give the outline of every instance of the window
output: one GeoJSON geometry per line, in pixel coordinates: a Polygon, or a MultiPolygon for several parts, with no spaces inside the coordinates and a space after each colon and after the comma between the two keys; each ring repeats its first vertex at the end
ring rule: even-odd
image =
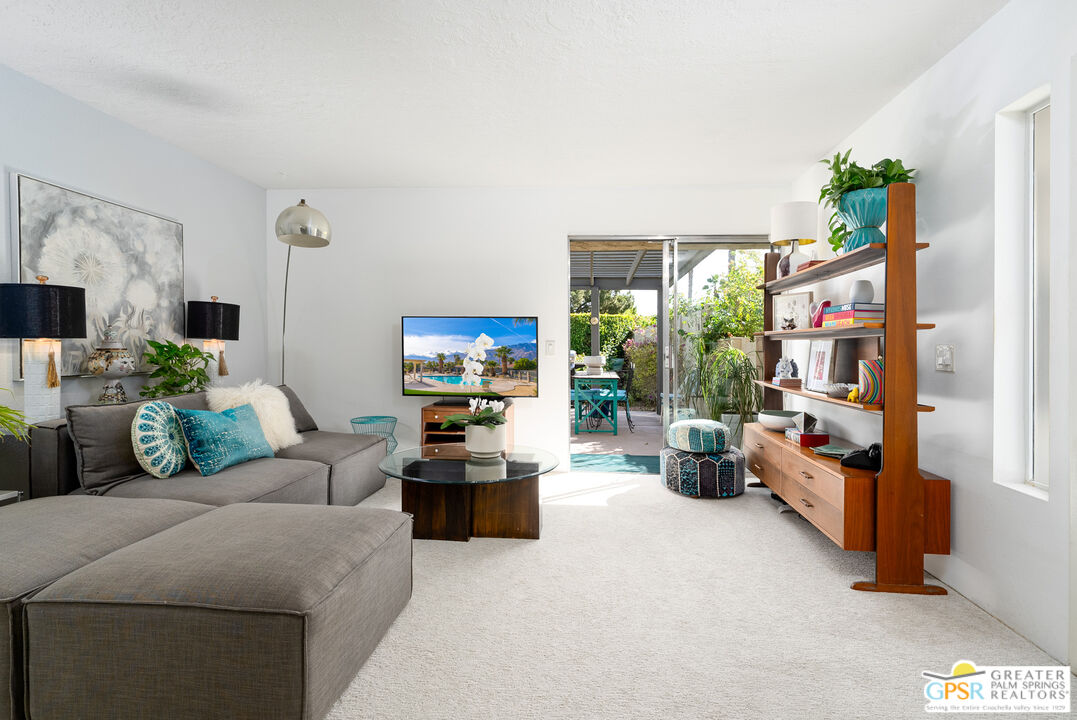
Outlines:
{"type": "Polygon", "coordinates": [[[1027,325],[1029,330],[1028,347],[1029,384],[1026,390],[1030,403],[1028,447],[1032,448],[1026,472],[1026,481],[1044,490],[1048,487],[1046,454],[1048,422],[1047,415],[1048,401],[1049,295],[1048,291],[1050,266],[1049,254],[1050,126],[1050,104],[1044,104],[1028,112],[1026,123],[1029,130],[1030,160],[1027,173],[1029,193],[1028,265],[1030,269],[1027,325]]]}
{"type": "Polygon", "coordinates": [[[1050,192],[1050,89],[1041,88],[996,114],[995,173],[994,302],[994,481],[1045,498],[1048,487],[1048,467],[1050,271],[1049,238],[1050,192]]]}

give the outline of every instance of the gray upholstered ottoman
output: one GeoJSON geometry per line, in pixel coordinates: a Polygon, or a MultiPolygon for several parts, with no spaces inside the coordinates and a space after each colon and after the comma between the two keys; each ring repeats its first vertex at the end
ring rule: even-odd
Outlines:
{"type": "Polygon", "coordinates": [[[411,596],[411,517],[391,510],[291,505],[239,504],[220,508],[118,551],[62,578],[26,603],[28,709],[33,720],[118,718],[221,719],[316,719],[326,715],[411,596]]]}
{"type": "Polygon", "coordinates": [[[0,547],[4,551],[0,563],[0,613],[5,625],[0,637],[0,682],[8,686],[0,686],[0,719],[23,718],[22,606],[26,598],[57,579],[111,552],[211,510],[210,506],[171,500],[122,500],[82,496],[68,496],[36,499],[0,508],[0,547]]]}

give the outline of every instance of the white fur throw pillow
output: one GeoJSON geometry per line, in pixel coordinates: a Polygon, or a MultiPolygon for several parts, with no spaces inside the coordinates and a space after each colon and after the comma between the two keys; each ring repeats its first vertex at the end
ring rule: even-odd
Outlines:
{"type": "Polygon", "coordinates": [[[237,407],[248,403],[252,405],[257,416],[267,442],[274,452],[303,442],[302,436],[297,432],[294,418],[291,412],[289,401],[282,391],[275,386],[265,385],[260,379],[237,387],[209,387],[206,392],[206,398],[209,409],[215,412],[237,407]]]}

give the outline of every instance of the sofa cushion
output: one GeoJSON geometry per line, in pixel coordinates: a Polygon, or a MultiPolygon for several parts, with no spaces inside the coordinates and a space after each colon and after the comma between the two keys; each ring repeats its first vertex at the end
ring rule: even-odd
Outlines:
{"type": "Polygon", "coordinates": [[[317,719],[326,715],[409,599],[412,588],[412,524],[407,514],[383,509],[237,505],[219,509],[120,551],[72,574],[27,603],[29,709],[34,718],[196,718],[206,720],[241,718],[317,719]]]}
{"type": "Polygon", "coordinates": [[[167,478],[181,471],[187,464],[187,450],[179,418],[174,407],[165,401],[152,401],[139,406],[131,426],[131,439],[136,459],[145,471],[156,478],[167,478]]]}
{"type": "MultiPolygon", "coordinates": [[[[135,456],[131,441],[131,425],[138,409],[146,400],[108,405],[82,405],[68,406],[66,410],[68,431],[74,443],[76,463],[81,486],[85,489],[102,487],[119,480],[142,475],[143,471],[135,456]]],[[[206,410],[205,393],[191,394],[161,398],[177,408],[206,410]]]]}
{"type": "Polygon", "coordinates": [[[303,439],[296,429],[295,419],[292,415],[288,398],[280,388],[263,384],[261,379],[238,386],[212,386],[206,390],[207,404],[212,411],[219,412],[249,403],[254,409],[266,440],[273,452],[301,443],[303,439]]]}
{"type": "Polygon", "coordinates": [[[295,421],[297,432],[302,433],[318,430],[318,426],[297,395],[288,385],[280,385],[279,388],[285,395],[289,401],[291,412],[295,421]]]}
{"type": "Polygon", "coordinates": [[[59,578],[111,552],[213,509],[209,506],[169,500],[132,500],[103,498],[84,495],[40,498],[0,508],[0,547],[5,552],[0,567],[0,610],[5,626],[0,637],[0,718],[22,717],[21,704],[23,687],[21,609],[23,599],[59,578]]]}
{"type": "Polygon", "coordinates": [[[158,479],[145,475],[119,483],[103,491],[107,497],[146,498],[166,498],[196,502],[217,506],[251,502],[327,505],[329,468],[321,463],[299,460],[266,458],[254,460],[228,468],[208,477],[201,476],[196,470],[189,468],[168,479],[158,479]]]}
{"type": "Polygon", "coordinates": [[[206,410],[177,410],[191,462],[203,476],[210,476],[226,468],[255,459],[273,457],[273,452],[266,440],[256,413],[250,403],[216,413],[206,410]]]}
{"type": "Polygon", "coordinates": [[[283,449],[277,453],[277,457],[315,461],[330,465],[329,484],[329,505],[355,505],[385,485],[385,475],[378,470],[378,465],[385,456],[386,441],[379,436],[314,430],[303,434],[304,440],[303,444],[283,449]]]}

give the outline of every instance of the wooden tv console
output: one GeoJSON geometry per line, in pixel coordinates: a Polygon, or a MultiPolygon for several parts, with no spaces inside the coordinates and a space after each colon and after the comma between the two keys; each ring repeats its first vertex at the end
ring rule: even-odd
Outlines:
{"type": "MultiPolygon", "coordinates": [[[[436,445],[448,443],[463,443],[465,439],[465,427],[453,426],[442,430],[441,426],[447,416],[457,414],[470,412],[467,399],[462,399],[457,403],[450,404],[444,401],[427,405],[422,408],[421,415],[421,446],[430,448],[429,458],[438,455],[436,445]]],[[[514,444],[514,406],[511,399],[506,399],[504,413],[507,421],[506,426],[507,447],[511,448],[514,444]]]]}
{"type": "MultiPolygon", "coordinates": [[[[874,472],[841,466],[838,460],[820,456],[785,439],[784,433],[766,430],[759,422],[745,425],[743,446],[747,468],[775,493],[844,550],[876,551],[876,477],[874,472]]],[[[950,481],[920,469],[924,487],[924,553],[950,554],[950,481]]],[[[855,447],[852,443],[831,437],[831,444],[855,447]]]]}

